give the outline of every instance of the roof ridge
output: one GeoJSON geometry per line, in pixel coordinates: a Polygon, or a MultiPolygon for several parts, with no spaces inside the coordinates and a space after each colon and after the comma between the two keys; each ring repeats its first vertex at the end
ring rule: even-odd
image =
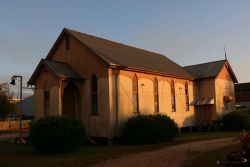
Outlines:
{"type": "MultiPolygon", "coordinates": [[[[144,52],[148,52],[154,54],[155,57],[156,55],[163,58],[168,60],[169,61],[170,61],[182,69],[190,75],[190,73],[179,64],[172,60],[166,56],[160,53],[158,53],[144,49],[138,47],[132,46],[128,44],[124,44],[120,42],[118,42],[100,37],[90,34],[85,33],[71,29],[67,28],[64,28],[64,30],[70,33],[76,37],[77,39],[78,37],[71,33],[74,32],[72,33],[77,33],[81,35],[85,35],[93,38],[101,40],[112,43],[122,46],[128,47],[134,49],[140,50],[144,52]]],[[[88,44],[83,43],[86,45],[88,44]]]]}
{"type": "Polygon", "coordinates": [[[133,46],[128,44],[124,44],[121,42],[117,42],[112,40],[106,39],[102,37],[100,37],[90,34],[85,33],[71,29],[67,28],[63,28],[67,31],[72,31],[76,33],[78,33],[92,37],[103,40],[109,42],[124,46],[125,46],[137,49],[144,51],[149,52],[156,54],[160,56],[163,56],[169,59],[170,60],[167,56],[163,55],[163,54],[148,50],[133,46]]]}
{"type": "Polygon", "coordinates": [[[227,61],[226,59],[222,59],[224,60],[219,60],[208,62],[196,64],[185,66],[183,66],[184,68],[194,66],[202,65],[214,63],[218,62],[227,61]]]}

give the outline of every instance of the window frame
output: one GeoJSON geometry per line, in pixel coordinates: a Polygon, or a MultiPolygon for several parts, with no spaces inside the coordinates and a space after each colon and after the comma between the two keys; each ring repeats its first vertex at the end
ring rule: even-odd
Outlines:
{"type": "Polygon", "coordinates": [[[190,111],[189,97],[188,83],[186,81],[185,86],[185,93],[186,107],[186,111],[190,111]]]}
{"type": "Polygon", "coordinates": [[[45,90],[44,93],[44,115],[47,116],[49,115],[50,109],[50,91],[49,90],[45,90]]]}
{"type": "Polygon", "coordinates": [[[154,79],[154,85],[153,83],[154,91],[154,111],[155,113],[159,113],[159,96],[158,81],[156,77],[154,79]]]}
{"type": "Polygon", "coordinates": [[[138,84],[138,78],[136,74],[133,76],[132,83],[132,93],[133,109],[133,113],[140,113],[139,110],[139,99],[138,84]]]}
{"type": "Polygon", "coordinates": [[[172,112],[176,112],[176,104],[175,89],[175,84],[173,79],[171,82],[171,104],[172,112]]]}
{"type": "Polygon", "coordinates": [[[98,80],[95,74],[92,75],[91,84],[91,115],[99,115],[98,102],[98,80]]]}

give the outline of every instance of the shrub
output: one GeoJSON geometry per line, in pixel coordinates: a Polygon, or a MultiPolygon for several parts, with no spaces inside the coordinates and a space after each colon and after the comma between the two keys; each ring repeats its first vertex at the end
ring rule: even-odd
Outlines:
{"type": "Polygon", "coordinates": [[[245,113],[249,115],[250,115],[250,110],[241,110],[243,111],[239,111],[245,113]]]}
{"type": "Polygon", "coordinates": [[[36,122],[31,124],[30,131],[30,139],[33,146],[41,152],[50,153],[68,152],[76,149],[84,143],[85,137],[85,129],[82,123],[79,121],[72,118],[66,117],[52,116],[48,116],[50,117],[46,117],[42,118],[36,122]]]}
{"type": "Polygon", "coordinates": [[[211,124],[211,130],[216,131],[218,131],[222,129],[221,126],[221,121],[219,120],[213,120],[211,124]]]}
{"type": "Polygon", "coordinates": [[[178,132],[178,128],[175,122],[167,116],[165,115],[160,115],[156,114],[158,115],[140,115],[129,118],[125,123],[123,128],[122,131],[122,136],[121,138],[124,143],[129,144],[147,144],[160,142],[165,141],[174,137],[177,136],[178,132]]]}
{"type": "Polygon", "coordinates": [[[227,114],[225,114],[222,118],[222,122],[225,127],[230,130],[236,131],[244,129],[249,129],[250,127],[250,115],[244,112],[232,111],[234,112],[231,112],[227,114]]]}

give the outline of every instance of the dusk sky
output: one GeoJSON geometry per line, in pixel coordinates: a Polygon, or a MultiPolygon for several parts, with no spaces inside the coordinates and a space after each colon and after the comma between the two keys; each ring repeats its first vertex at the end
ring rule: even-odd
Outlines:
{"type": "Polygon", "coordinates": [[[59,0],[21,0],[4,0],[0,2],[0,55],[1,59],[0,64],[0,82],[6,81],[10,81],[10,77],[15,74],[25,76],[25,83],[34,71],[41,58],[45,58],[53,44],[64,27],[94,35],[159,53],[163,54],[182,66],[195,64],[224,59],[224,46],[226,47],[228,59],[240,83],[241,82],[250,82],[250,76],[250,1],[237,0],[171,0],[112,0],[67,1],[59,0]]]}

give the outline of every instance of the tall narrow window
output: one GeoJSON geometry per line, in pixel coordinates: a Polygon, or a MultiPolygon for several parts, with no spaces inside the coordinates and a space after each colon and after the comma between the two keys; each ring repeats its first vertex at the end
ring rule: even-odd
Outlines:
{"type": "Polygon", "coordinates": [[[44,91],[44,115],[47,116],[49,115],[50,101],[50,96],[49,91],[44,91]]]}
{"type": "Polygon", "coordinates": [[[158,82],[156,77],[154,80],[154,103],[155,113],[159,113],[159,102],[158,87],[158,82]]]}
{"type": "Polygon", "coordinates": [[[174,82],[172,79],[171,86],[171,97],[172,111],[175,112],[176,110],[176,106],[175,93],[175,87],[174,82]]]}
{"type": "Polygon", "coordinates": [[[94,115],[98,115],[98,88],[97,79],[96,75],[93,75],[92,78],[91,87],[92,101],[91,99],[92,105],[92,113],[90,114],[94,115]]]}
{"type": "Polygon", "coordinates": [[[135,113],[139,113],[139,106],[138,91],[138,79],[136,75],[134,75],[133,79],[132,83],[133,81],[132,85],[132,89],[133,93],[132,91],[133,97],[132,96],[133,101],[133,112],[135,113]]]}
{"type": "Polygon", "coordinates": [[[186,81],[185,86],[185,92],[186,106],[186,111],[189,111],[189,93],[188,88],[188,84],[186,81]]]}
{"type": "Polygon", "coordinates": [[[68,50],[69,50],[70,46],[70,42],[69,35],[65,35],[65,49],[68,50]]]}

